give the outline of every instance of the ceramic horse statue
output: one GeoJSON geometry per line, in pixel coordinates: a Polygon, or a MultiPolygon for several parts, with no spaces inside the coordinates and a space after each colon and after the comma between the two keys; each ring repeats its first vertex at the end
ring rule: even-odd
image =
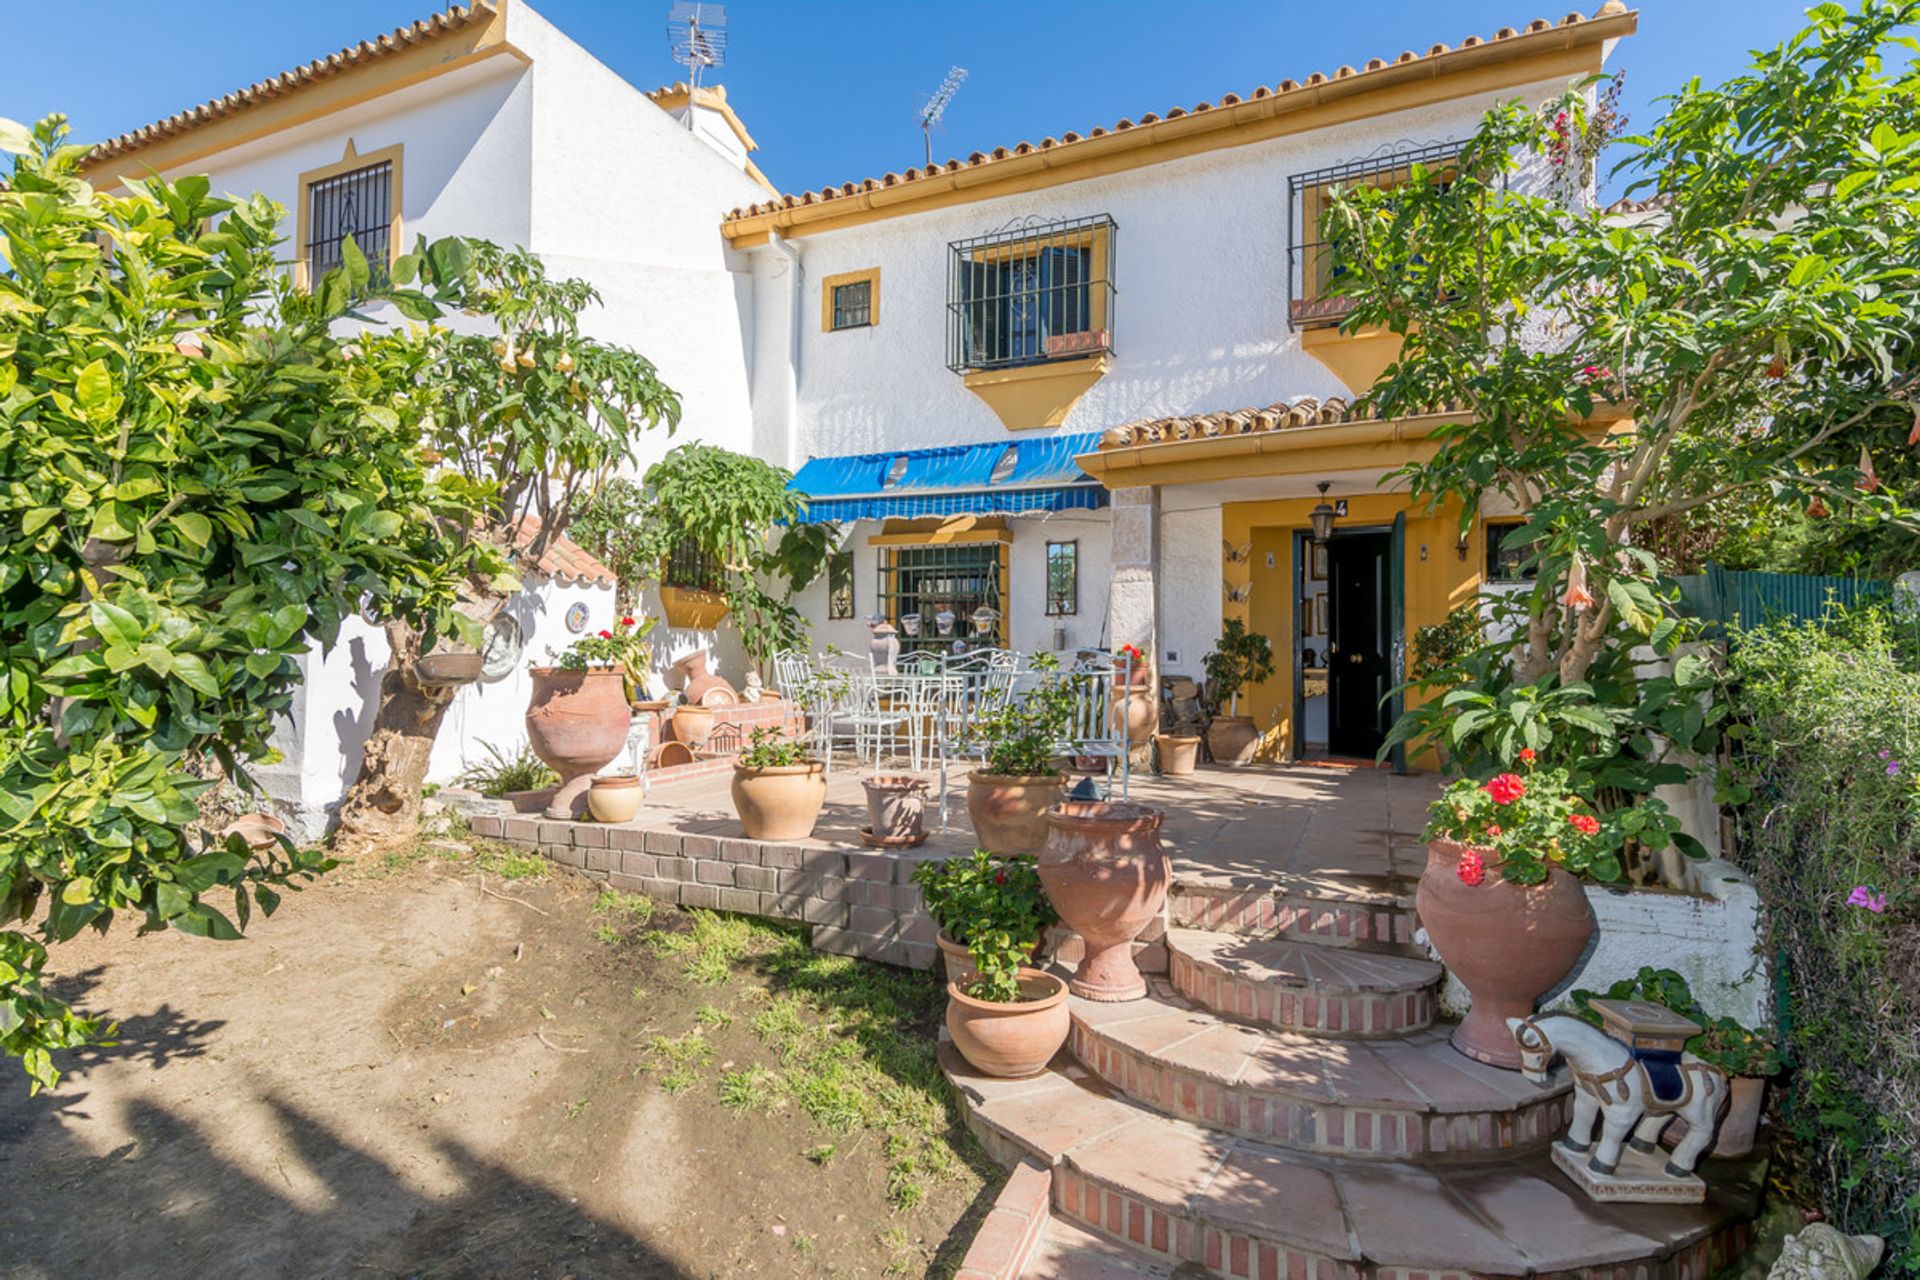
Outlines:
{"type": "Polygon", "coordinates": [[[1667,1162],[1665,1172],[1675,1178],[1688,1176],[1713,1137],[1717,1115],[1728,1089],[1724,1074],[1690,1054],[1680,1053],[1665,1061],[1645,1061],[1604,1031],[1570,1015],[1552,1014],[1506,1020],[1521,1049],[1523,1075],[1532,1083],[1545,1084],[1553,1057],[1563,1056],[1575,1081],[1572,1124],[1560,1144],[1572,1154],[1592,1153],[1587,1167],[1596,1174],[1611,1176],[1618,1167],[1624,1142],[1643,1154],[1655,1151],[1662,1131],[1676,1114],[1687,1122],[1688,1131],[1667,1162]],[[1605,1116],[1597,1146],[1594,1139],[1595,1120],[1605,1116]]]}

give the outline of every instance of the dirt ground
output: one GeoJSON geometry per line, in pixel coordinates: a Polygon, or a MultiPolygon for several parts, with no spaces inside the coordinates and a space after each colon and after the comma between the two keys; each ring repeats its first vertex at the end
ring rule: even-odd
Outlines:
{"type": "Polygon", "coordinates": [[[596,884],[561,873],[506,880],[459,861],[422,861],[387,872],[338,871],[229,944],[178,935],[86,937],[55,952],[63,996],[120,1021],[118,1046],[67,1057],[58,1089],[30,1099],[17,1068],[0,1070],[0,1276],[8,1280],[262,1276],[553,1277],[909,1276],[950,1274],[994,1190],[990,1172],[928,1082],[918,1040],[933,1036],[937,1005],[929,975],[855,974],[854,963],[807,953],[797,936],[755,935],[754,952],[780,947],[777,963],[748,956],[701,976],[673,945],[690,919],[630,902],[610,911],[596,884]],[[779,1072],[795,1044],[755,1033],[767,1008],[810,1011],[806,1042],[847,1062],[790,1090],[779,1072]],[[819,992],[847,980],[886,986],[881,1008],[918,1023],[910,1037],[849,1029],[819,992]],[[922,1145],[884,1129],[902,1105],[927,1117],[922,1145]]]}

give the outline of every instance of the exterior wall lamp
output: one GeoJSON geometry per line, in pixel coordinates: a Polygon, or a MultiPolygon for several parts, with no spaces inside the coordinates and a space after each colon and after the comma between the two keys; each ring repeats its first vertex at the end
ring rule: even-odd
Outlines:
{"type": "Polygon", "coordinates": [[[1326,495],[1331,482],[1318,482],[1317,486],[1320,496],[1320,501],[1309,513],[1312,540],[1315,545],[1324,545],[1329,541],[1336,516],[1336,509],[1326,501],[1326,495]]]}

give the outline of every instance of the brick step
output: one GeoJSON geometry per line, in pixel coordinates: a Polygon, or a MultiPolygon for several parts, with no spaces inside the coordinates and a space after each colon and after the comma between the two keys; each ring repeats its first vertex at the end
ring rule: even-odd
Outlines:
{"type": "Polygon", "coordinates": [[[1050,1219],[1047,1230],[1022,1275],[1023,1280],[1170,1280],[1174,1273],[1170,1264],[1158,1261],[1122,1242],[1095,1234],[1062,1218],[1050,1219]]]}
{"type": "Polygon", "coordinates": [[[1169,896],[1169,916],[1175,927],[1271,937],[1426,959],[1429,951],[1413,941],[1417,924],[1411,896],[1372,891],[1315,882],[1256,887],[1176,882],[1169,896]]]}
{"type": "MultiPolygon", "coordinates": [[[[1600,1204],[1587,1199],[1540,1153],[1474,1166],[1423,1167],[1305,1155],[1173,1120],[1114,1095],[1063,1058],[1041,1076],[1014,1082],[975,1075],[948,1043],[940,1060],[968,1109],[970,1126],[1003,1164],[1031,1156],[1052,1167],[1054,1218],[1164,1264],[1216,1276],[1262,1280],[1309,1276],[1321,1280],[1466,1280],[1470,1277],[1579,1277],[1583,1280],[1697,1280],[1730,1262],[1746,1249],[1764,1175],[1764,1160],[1704,1162],[1709,1198],[1701,1205],[1600,1204]]],[[[1129,1274],[1085,1270],[1064,1275],[1129,1274]]]]}
{"type": "Polygon", "coordinates": [[[1184,997],[1219,1014],[1291,1032],[1347,1038],[1370,1038],[1419,1031],[1432,1023],[1443,969],[1434,961],[1300,942],[1189,929],[1172,929],[1165,938],[1172,987],[1184,997]]]}
{"type": "Polygon", "coordinates": [[[1268,1030],[1232,1023],[1179,997],[1165,981],[1155,979],[1149,997],[1124,1004],[1072,1000],[1071,1050],[1085,1067],[1116,1090],[1171,1117],[1287,1148],[1375,1161],[1460,1162],[1495,1159],[1545,1147],[1570,1120],[1570,1083],[1564,1068],[1557,1069],[1547,1087],[1531,1086],[1520,1073],[1482,1065],[1452,1050],[1444,1023],[1391,1040],[1351,1040],[1268,1030]]]}

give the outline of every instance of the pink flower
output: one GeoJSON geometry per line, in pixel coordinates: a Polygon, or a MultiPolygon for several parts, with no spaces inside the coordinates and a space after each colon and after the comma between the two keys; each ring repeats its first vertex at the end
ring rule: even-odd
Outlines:
{"type": "Polygon", "coordinates": [[[1485,784],[1483,788],[1498,806],[1510,804],[1526,795],[1526,785],[1518,775],[1511,773],[1503,773],[1485,784]]]}
{"type": "Polygon", "coordinates": [[[1457,873],[1461,881],[1468,886],[1477,886],[1484,881],[1484,861],[1480,854],[1472,850],[1468,850],[1461,855],[1457,868],[1457,873]]]}
{"type": "Polygon", "coordinates": [[[1848,905],[1865,908],[1877,914],[1884,913],[1888,904],[1885,892],[1875,892],[1865,885],[1857,885],[1852,890],[1847,900],[1848,905]]]}
{"type": "Polygon", "coordinates": [[[1897,760],[1890,760],[1886,766],[1886,772],[1888,777],[1894,777],[1899,774],[1901,766],[1897,760]]]}

